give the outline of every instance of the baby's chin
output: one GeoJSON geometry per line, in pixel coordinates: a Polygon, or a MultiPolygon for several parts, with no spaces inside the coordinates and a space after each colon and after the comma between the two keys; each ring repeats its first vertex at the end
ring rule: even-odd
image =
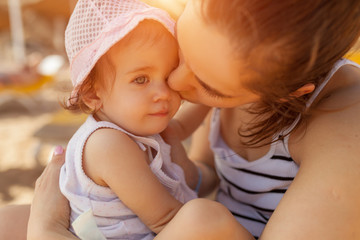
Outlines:
{"type": "Polygon", "coordinates": [[[135,135],[139,136],[143,136],[145,137],[154,135],[159,134],[165,130],[168,125],[169,124],[165,124],[167,125],[154,127],[151,129],[144,129],[140,130],[135,133],[133,132],[135,135]]]}
{"type": "Polygon", "coordinates": [[[151,131],[149,135],[149,136],[152,135],[160,134],[162,132],[166,129],[167,125],[165,126],[160,128],[155,131],[151,131]]]}

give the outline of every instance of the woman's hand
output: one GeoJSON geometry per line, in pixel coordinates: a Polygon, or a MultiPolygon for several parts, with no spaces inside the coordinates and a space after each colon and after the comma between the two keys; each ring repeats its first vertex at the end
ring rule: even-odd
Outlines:
{"type": "Polygon", "coordinates": [[[59,146],[55,148],[52,159],[36,182],[34,198],[32,203],[28,227],[27,240],[50,239],[78,239],[68,230],[69,226],[70,210],[68,201],[61,193],[59,187],[59,176],[61,167],[64,163],[65,159],[64,151],[62,147],[59,146]]]}

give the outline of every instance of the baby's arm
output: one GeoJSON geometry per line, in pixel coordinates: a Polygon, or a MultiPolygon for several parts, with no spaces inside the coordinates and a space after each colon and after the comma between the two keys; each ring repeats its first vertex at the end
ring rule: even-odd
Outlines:
{"type": "Polygon", "coordinates": [[[177,113],[169,124],[169,126],[165,132],[165,140],[172,137],[176,137],[182,141],[189,137],[203,122],[208,113],[211,108],[207,106],[199,104],[196,104],[188,102],[184,102],[177,113]]]}
{"type": "Polygon", "coordinates": [[[177,133],[181,140],[184,140],[194,133],[193,132],[203,123],[203,122],[205,118],[208,114],[211,108],[211,107],[206,106],[201,104],[196,104],[188,102],[184,102],[181,106],[180,110],[177,113],[174,118],[172,122],[173,124],[176,123],[177,129],[177,133]]]}
{"type": "Polygon", "coordinates": [[[127,135],[117,130],[104,128],[93,133],[87,142],[85,147],[83,164],[85,172],[94,182],[100,185],[110,187],[127,207],[129,207],[154,233],[159,233],[163,228],[175,215],[181,207],[183,205],[173,197],[158,180],[150,169],[147,157],[147,153],[141,150],[137,144],[127,135]]]}
{"type": "Polygon", "coordinates": [[[161,135],[166,142],[171,146],[171,160],[175,163],[182,167],[185,173],[186,181],[189,187],[195,190],[198,190],[202,180],[202,173],[200,173],[201,169],[195,165],[192,161],[190,161],[184,148],[181,142],[191,135],[203,122],[206,116],[211,108],[207,106],[186,102],[182,104],[180,109],[173,119],[170,121],[169,125],[166,130],[161,133],[161,135]]]}
{"type": "MultiPolygon", "coordinates": [[[[210,114],[207,114],[208,109],[206,112],[207,116],[202,122],[202,123],[192,135],[190,151],[186,152],[180,140],[177,136],[176,131],[172,132],[167,130],[166,134],[165,141],[171,145],[171,160],[182,167],[184,171],[187,184],[193,189],[199,187],[199,195],[202,196],[209,194],[216,187],[218,180],[214,168],[214,164],[213,155],[209,145],[208,136],[210,125],[210,114]]],[[[183,119],[186,115],[190,117],[192,114],[186,114],[182,115],[183,119]]],[[[192,105],[194,110],[196,109],[197,105],[192,105]]]]}

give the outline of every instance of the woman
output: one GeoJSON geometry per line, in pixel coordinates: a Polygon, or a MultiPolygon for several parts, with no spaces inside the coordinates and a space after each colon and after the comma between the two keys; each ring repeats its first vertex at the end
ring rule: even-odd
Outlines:
{"type": "MultiPolygon", "coordinates": [[[[354,183],[359,182],[360,116],[360,71],[357,65],[340,60],[358,38],[360,26],[360,2],[355,0],[349,1],[323,0],[308,1],[300,0],[275,2],[268,0],[238,1],[190,0],[178,21],[177,32],[181,58],[180,65],[169,78],[169,85],[186,99],[222,109],[215,109],[194,136],[190,158],[202,168],[202,192],[213,188],[218,180],[214,172],[215,164],[221,181],[217,199],[229,209],[240,223],[257,238],[265,239],[360,239],[360,206],[360,186],[354,183]],[[210,144],[205,140],[207,136],[210,140],[210,144]]],[[[210,239],[204,234],[220,234],[222,239],[237,239],[244,230],[221,205],[205,200],[195,200],[184,206],[157,238],[174,239],[184,233],[184,227],[193,234],[191,239],[210,239]],[[188,219],[188,225],[181,225],[188,219]]],[[[68,215],[68,210],[56,187],[56,182],[62,155],[55,157],[38,183],[29,225],[31,239],[64,236],[69,234],[66,230],[68,224],[61,215],[68,215]],[[51,193],[53,199],[47,203],[46,198],[51,193]],[[54,205],[62,207],[54,212],[54,205]],[[50,218],[44,214],[51,213],[50,218]]],[[[177,119],[181,122],[191,113],[186,111],[177,119]]]]}

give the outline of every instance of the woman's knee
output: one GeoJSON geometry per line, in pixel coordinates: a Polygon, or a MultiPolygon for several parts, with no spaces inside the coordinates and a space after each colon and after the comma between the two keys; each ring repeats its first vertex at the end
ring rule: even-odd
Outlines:
{"type": "Polygon", "coordinates": [[[28,220],[30,212],[30,205],[11,205],[5,206],[0,208],[0,239],[26,239],[27,225],[28,220]]]}

